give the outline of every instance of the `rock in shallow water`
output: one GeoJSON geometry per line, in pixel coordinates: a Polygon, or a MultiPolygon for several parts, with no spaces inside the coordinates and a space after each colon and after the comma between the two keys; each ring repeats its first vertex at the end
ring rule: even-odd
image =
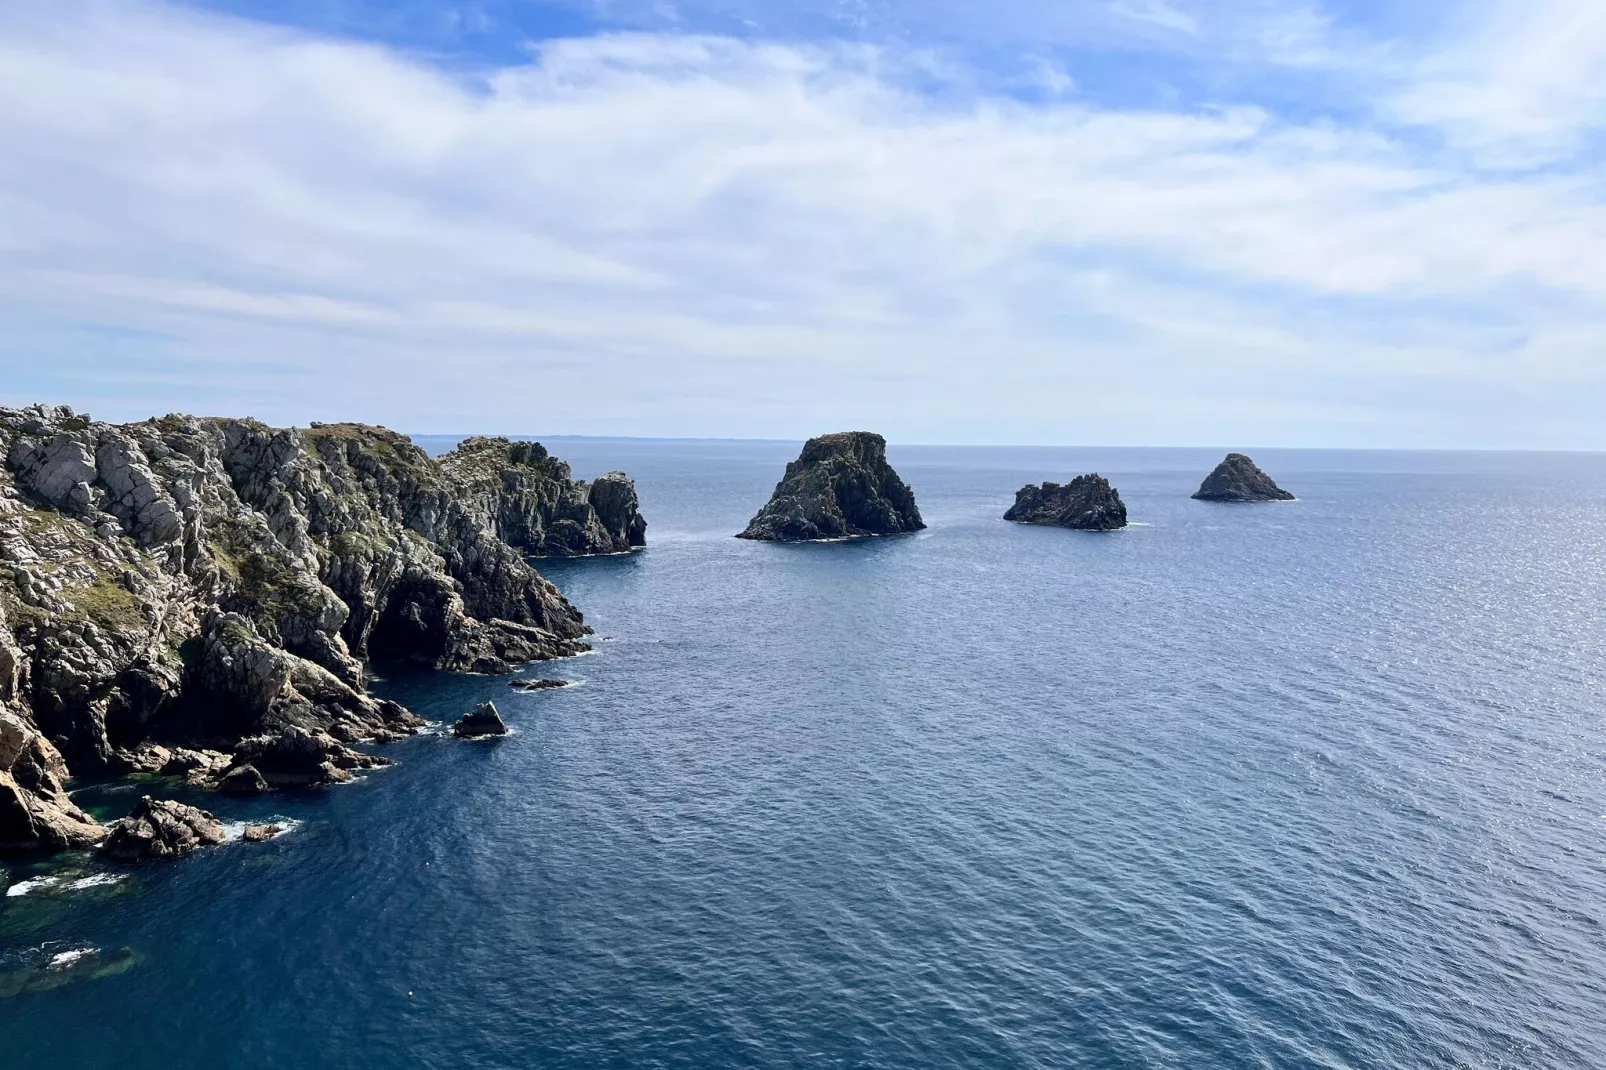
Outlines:
{"type": "Polygon", "coordinates": [[[464,738],[474,738],[507,734],[508,728],[493,702],[486,702],[458,720],[453,729],[455,735],[464,738]]]}
{"type": "Polygon", "coordinates": [[[881,435],[868,432],[845,432],[809,439],[797,460],[791,462],[769,501],[737,537],[765,541],[806,541],[904,533],[925,528],[912,491],[886,461],[886,442],[881,435]]]}
{"type": "Polygon", "coordinates": [[[527,692],[567,687],[569,682],[555,679],[537,679],[535,680],[514,680],[510,682],[510,687],[516,690],[527,692]]]}
{"type": "Polygon", "coordinates": [[[107,856],[119,861],[134,862],[173,858],[188,854],[203,846],[211,846],[224,842],[225,834],[220,822],[209,812],[169,800],[157,800],[145,795],[128,817],[112,824],[110,833],[101,849],[107,856]]]}
{"type": "Polygon", "coordinates": [[[234,767],[218,782],[218,790],[226,795],[245,797],[264,794],[269,788],[265,779],[255,767],[249,764],[245,764],[234,767]]]}
{"type": "Polygon", "coordinates": [[[1015,503],[1004,515],[1004,519],[1020,523],[1059,526],[1078,530],[1107,531],[1119,529],[1127,525],[1127,510],[1117,491],[1104,477],[1095,473],[1078,476],[1065,486],[1047,481],[1039,486],[1027,486],[1018,491],[1015,503]]]}
{"type": "Polygon", "coordinates": [[[1231,502],[1292,501],[1296,496],[1282,489],[1245,454],[1231,452],[1206,478],[1197,492],[1191,496],[1198,500],[1231,502]]]}

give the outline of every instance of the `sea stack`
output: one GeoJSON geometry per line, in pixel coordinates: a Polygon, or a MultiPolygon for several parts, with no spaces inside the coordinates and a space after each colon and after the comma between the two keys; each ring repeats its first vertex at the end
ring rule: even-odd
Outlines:
{"type": "Polygon", "coordinates": [[[1295,501],[1294,495],[1282,489],[1247,456],[1240,453],[1229,453],[1202,483],[1200,489],[1192,497],[1198,500],[1225,502],[1295,501]]]}
{"type": "Polygon", "coordinates": [[[1103,476],[1093,473],[1078,476],[1065,486],[1048,481],[1038,486],[1028,485],[1018,491],[1014,505],[1005,513],[1004,519],[1018,523],[1057,526],[1071,529],[1093,531],[1112,531],[1127,525],[1127,510],[1116,489],[1103,476]]]}
{"type": "Polygon", "coordinates": [[[886,442],[881,435],[868,432],[845,432],[809,439],[797,460],[791,462],[769,501],[737,538],[768,541],[804,541],[898,534],[925,528],[911,490],[886,461],[886,442]]]}

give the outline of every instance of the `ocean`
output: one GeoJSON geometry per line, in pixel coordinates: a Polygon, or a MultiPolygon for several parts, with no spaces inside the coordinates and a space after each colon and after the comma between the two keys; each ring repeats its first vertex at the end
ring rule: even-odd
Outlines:
{"type": "MultiPolygon", "coordinates": [[[[930,526],[918,535],[845,543],[778,546],[732,539],[764,501],[798,444],[547,440],[583,477],[622,468],[638,481],[651,545],[633,556],[540,563],[598,631],[595,654],[531,669],[579,686],[522,695],[495,677],[392,674],[375,688],[440,722],[493,698],[516,731],[492,743],[425,735],[384,749],[398,764],[344,788],[244,801],[160,788],[232,820],[293,820],[284,837],[127,872],[84,858],[7,868],[0,905],[0,1066],[159,1068],[1039,1067],[1052,1068],[1606,1067],[1606,455],[1248,451],[1298,502],[1231,506],[1188,499],[1225,450],[890,447],[930,526]],[[1112,478],[1135,524],[1104,535],[1010,525],[999,519],[1020,485],[1090,471],[1112,478]],[[110,967],[15,993],[43,963],[93,948],[110,967]]],[[[152,785],[87,786],[78,798],[114,817],[152,785]]]]}

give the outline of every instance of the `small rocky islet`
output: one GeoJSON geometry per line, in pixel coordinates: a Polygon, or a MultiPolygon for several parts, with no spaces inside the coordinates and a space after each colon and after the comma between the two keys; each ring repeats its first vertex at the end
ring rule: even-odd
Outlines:
{"type": "Polygon", "coordinates": [[[1016,501],[1004,515],[1005,520],[1025,524],[1046,525],[1086,531],[1113,531],[1127,526],[1127,510],[1118,493],[1108,480],[1096,473],[1077,476],[1067,484],[1045,482],[1040,485],[1027,485],[1017,492],[1016,501]]]}
{"type": "Polygon", "coordinates": [[[106,424],[61,405],[0,411],[0,853],[102,846],[116,858],[170,857],[213,841],[215,820],[203,810],[147,800],[110,829],[73,804],[64,784],[72,775],[162,774],[234,795],[337,782],[389,761],[352,745],[400,739],[424,725],[412,711],[366,693],[370,663],[407,662],[446,671],[504,674],[524,664],[588,651],[585,619],[526,558],[625,552],[646,541],[634,485],[619,472],[585,484],[537,444],[473,437],[436,461],[402,434],[356,423],[278,429],[253,420],[172,415],[131,424],[106,424]]]}
{"type": "Polygon", "coordinates": [[[914,495],[886,459],[886,440],[877,433],[857,431],[831,434],[808,439],[797,459],[789,463],[770,499],[737,537],[752,541],[805,542],[900,534],[925,529],[914,495]]]}
{"type": "Polygon", "coordinates": [[[1192,497],[1197,500],[1235,503],[1297,500],[1293,494],[1281,488],[1245,454],[1232,452],[1206,478],[1192,497]]]}

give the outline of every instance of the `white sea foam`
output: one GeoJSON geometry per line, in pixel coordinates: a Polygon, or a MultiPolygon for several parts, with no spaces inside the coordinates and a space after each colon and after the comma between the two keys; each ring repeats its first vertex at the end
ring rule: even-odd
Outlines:
{"type": "Polygon", "coordinates": [[[73,892],[98,887],[114,885],[126,879],[126,875],[106,872],[95,874],[77,879],[70,882],[66,887],[73,892]]]}
{"type": "Polygon", "coordinates": [[[86,947],[71,950],[55,955],[47,965],[46,970],[62,970],[70,967],[85,957],[99,953],[97,948],[86,947]]]}
{"type": "Polygon", "coordinates": [[[269,817],[257,820],[222,822],[222,826],[226,843],[236,843],[243,840],[244,832],[248,827],[265,826],[277,826],[282,830],[272,838],[281,838],[300,826],[302,822],[298,820],[275,817],[269,817]]]}
{"type": "Polygon", "coordinates": [[[47,876],[30,879],[11,886],[6,891],[6,897],[17,897],[27,895],[37,890],[54,886],[60,882],[60,877],[47,876]]]}

